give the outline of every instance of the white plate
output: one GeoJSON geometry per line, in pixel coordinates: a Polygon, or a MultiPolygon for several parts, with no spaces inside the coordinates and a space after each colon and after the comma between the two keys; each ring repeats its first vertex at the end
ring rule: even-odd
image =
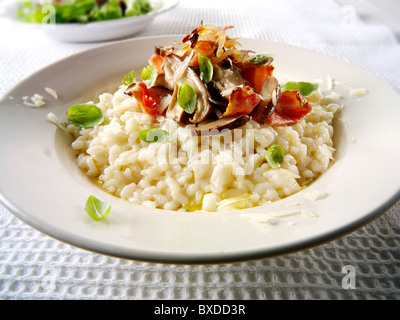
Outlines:
{"type": "Polygon", "coordinates": [[[133,69],[139,72],[146,65],[155,45],[164,45],[183,38],[170,36],[129,40],[102,46],[74,55],[51,65],[26,79],[8,93],[0,103],[0,191],[2,203],[19,218],[40,231],[62,241],[88,250],[118,257],[147,261],[177,263],[215,263],[269,257],[311,247],[344,235],[369,222],[390,207],[399,198],[400,170],[400,133],[398,125],[400,98],[384,84],[366,72],[334,58],[298,47],[258,40],[242,39],[243,48],[274,54],[275,75],[280,79],[311,81],[328,76],[346,83],[352,88],[365,87],[370,93],[360,99],[350,97],[336,126],[336,146],[338,150],[335,164],[307,189],[285,199],[265,206],[227,213],[183,213],[149,209],[126,202],[109,195],[84,176],[75,165],[68,140],[59,129],[46,121],[47,113],[52,112],[60,116],[74,103],[87,101],[108,88],[119,84],[123,75],[133,69]],[[316,213],[318,217],[310,218],[299,215],[281,218],[276,225],[253,223],[241,218],[241,213],[261,213],[266,214],[294,208],[286,205],[298,202],[299,208],[316,213]],[[93,221],[83,210],[87,197],[92,194],[112,204],[112,210],[105,220],[93,221]],[[31,96],[36,93],[43,95],[47,101],[45,106],[37,109],[30,108],[23,104],[22,96],[31,96]],[[313,190],[325,192],[329,196],[317,201],[309,201],[304,195],[313,190]],[[59,99],[55,99],[44,90],[46,86],[58,91],[59,99]],[[348,136],[354,137],[357,141],[349,143],[348,136]]]}
{"type": "MultiPolygon", "coordinates": [[[[139,32],[149,25],[157,16],[173,8],[178,5],[179,0],[150,0],[155,9],[147,14],[137,16],[105,21],[96,22],[92,22],[85,24],[74,23],[52,24],[33,24],[21,23],[30,28],[34,28],[42,32],[51,39],[63,42],[72,42],[76,43],[89,42],[95,42],[113,40],[125,38],[133,35],[139,32]]],[[[14,18],[15,16],[15,2],[13,7],[9,9],[9,15],[14,18]]]]}

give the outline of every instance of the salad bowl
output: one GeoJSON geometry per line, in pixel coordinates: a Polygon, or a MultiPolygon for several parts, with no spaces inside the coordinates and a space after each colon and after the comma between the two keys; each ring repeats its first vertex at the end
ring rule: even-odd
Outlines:
{"type": "MultiPolygon", "coordinates": [[[[29,23],[17,21],[15,22],[26,27],[33,28],[42,33],[49,38],[56,41],[74,43],[85,43],[107,41],[116,40],[126,38],[136,34],[144,29],[151,24],[154,19],[165,12],[174,8],[179,4],[179,0],[151,0],[150,2],[154,9],[146,14],[110,20],[89,22],[87,23],[52,23],[51,19],[45,19],[43,23],[29,23]]],[[[7,16],[11,19],[15,20],[16,12],[15,3],[14,1],[8,5],[7,16]]]]}

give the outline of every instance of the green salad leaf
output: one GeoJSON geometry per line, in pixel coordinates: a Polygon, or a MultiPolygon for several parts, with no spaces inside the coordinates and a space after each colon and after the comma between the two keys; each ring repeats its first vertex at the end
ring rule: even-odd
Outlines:
{"type": "Polygon", "coordinates": [[[91,127],[102,122],[104,117],[102,110],[98,107],[94,105],[88,104],[77,104],[69,108],[68,113],[68,121],[72,123],[81,127],[91,127]]]}
{"type": "Polygon", "coordinates": [[[199,55],[198,60],[200,71],[200,77],[202,81],[206,84],[210,82],[212,80],[213,76],[213,66],[210,59],[208,57],[204,56],[200,56],[199,55]]]}
{"type": "Polygon", "coordinates": [[[86,23],[90,22],[117,19],[121,18],[146,14],[154,9],[149,0],[106,0],[102,1],[94,0],[50,0],[44,3],[30,0],[22,0],[18,2],[17,18],[25,22],[34,23],[47,23],[48,12],[46,12],[46,6],[53,6],[55,13],[55,23],[86,23]]]}
{"type": "Polygon", "coordinates": [[[123,17],[123,12],[118,0],[109,0],[104,3],[104,4],[100,6],[98,11],[97,12],[98,16],[96,18],[97,21],[118,19],[123,17]]]}
{"type": "Polygon", "coordinates": [[[142,80],[146,81],[148,86],[150,87],[153,86],[157,78],[158,74],[156,68],[150,65],[143,69],[141,74],[142,80]]]}
{"type": "Polygon", "coordinates": [[[168,142],[169,140],[169,134],[167,131],[160,129],[154,128],[152,129],[148,129],[140,130],[138,131],[138,135],[140,139],[147,143],[160,142],[168,142]]]}
{"type": "Polygon", "coordinates": [[[17,18],[23,21],[30,23],[41,23],[45,21],[45,18],[47,14],[46,12],[42,12],[42,7],[39,8],[35,7],[32,1],[20,1],[18,4],[18,10],[16,14],[17,18]]]}
{"type": "Polygon", "coordinates": [[[136,78],[135,71],[132,71],[123,77],[125,78],[122,80],[122,84],[127,85],[127,86],[131,85],[131,84],[136,82],[136,78]]]}
{"type": "Polygon", "coordinates": [[[87,199],[86,204],[84,210],[89,216],[95,220],[100,220],[102,219],[109,214],[112,206],[105,202],[98,199],[92,195],[87,199]]]}
{"type": "Polygon", "coordinates": [[[291,90],[300,90],[301,96],[306,97],[312,95],[314,92],[318,90],[319,86],[320,85],[312,83],[306,82],[298,82],[290,81],[292,82],[287,82],[281,89],[282,91],[291,90]]]}
{"type": "Polygon", "coordinates": [[[280,166],[283,162],[284,158],[284,152],[283,148],[279,145],[277,144],[273,144],[268,147],[266,155],[266,159],[269,165],[274,169],[280,167],[280,166]]]}
{"type": "Polygon", "coordinates": [[[197,104],[197,96],[193,88],[189,85],[185,83],[182,83],[178,89],[178,103],[182,109],[184,109],[188,114],[192,114],[195,112],[197,104]]]}
{"type": "Polygon", "coordinates": [[[125,12],[125,16],[133,16],[142,15],[147,13],[153,10],[152,6],[150,2],[146,0],[125,0],[126,5],[127,7],[125,12]]]}

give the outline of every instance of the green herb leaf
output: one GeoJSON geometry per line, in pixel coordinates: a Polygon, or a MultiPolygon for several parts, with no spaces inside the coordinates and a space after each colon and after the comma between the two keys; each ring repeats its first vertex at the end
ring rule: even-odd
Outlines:
{"type": "Polygon", "coordinates": [[[136,78],[135,71],[131,71],[131,72],[124,76],[124,78],[122,82],[122,84],[127,85],[127,86],[131,85],[131,84],[136,82],[136,78]]]}
{"type": "Polygon", "coordinates": [[[315,84],[307,82],[295,82],[291,81],[293,82],[289,82],[284,85],[281,90],[283,91],[290,90],[299,90],[303,97],[305,97],[309,96],[319,89],[319,85],[317,84],[315,84]]]}
{"type": "Polygon", "coordinates": [[[138,133],[139,138],[147,143],[160,142],[168,142],[169,138],[169,134],[166,130],[159,129],[153,128],[155,129],[149,129],[139,130],[138,133]]]}
{"type": "Polygon", "coordinates": [[[283,148],[279,145],[277,144],[273,144],[268,147],[266,155],[266,159],[270,166],[275,169],[276,168],[280,167],[284,159],[284,152],[283,148]]]}
{"type": "Polygon", "coordinates": [[[81,127],[91,127],[102,122],[104,118],[103,113],[101,109],[94,105],[88,104],[77,104],[69,108],[68,113],[68,120],[72,123],[81,127]]]}
{"type": "Polygon", "coordinates": [[[258,64],[266,61],[272,57],[265,54],[258,54],[254,56],[250,59],[251,64],[252,63],[253,64],[258,64]]]}
{"type": "Polygon", "coordinates": [[[212,80],[213,76],[213,66],[210,59],[208,57],[204,56],[200,56],[199,55],[198,60],[200,71],[200,77],[202,81],[206,84],[210,82],[212,80]]]}
{"type": "Polygon", "coordinates": [[[178,102],[179,106],[183,109],[189,114],[193,114],[196,109],[197,103],[197,96],[193,88],[189,85],[185,83],[180,85],[178,89],[178,102]]]}
{"type": "Polygon", "coordinates": [[[108,203],[101,201],[92,195],[87,199],[86,203],[85,208],[84,208],[87,214],[91,217],[96,220],[100,220],[104,218],[104,217],[108,215],[111,209],[111,205],[107,204],[108,203]]]}
{"type": "Polygon", "coordinates": [[[150,87],[153,86],[157,78],[158,74],[156,68],[154,68],[154,67],[150,65],[143,69],[141,74],[142,80],[146,81],[148,86],[150,87]]]}

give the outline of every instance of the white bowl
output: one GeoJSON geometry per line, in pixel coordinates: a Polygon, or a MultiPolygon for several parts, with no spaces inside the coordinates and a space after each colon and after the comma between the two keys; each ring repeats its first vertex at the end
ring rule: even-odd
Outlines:
{"type": "Polygon", "coordinates": [[[274,54],[275,74],[277,78],[308,81],[328,76],[344,82],[351,88],[365,87],[369,93],[361,98],[349,98],[335,127],[335,144],[337,151],[335,162],[328,171],[307,188],[285,199],[263,206],[230,212],[210,213],[186,213],[149,209],[114,197],[100,189],[76,167],[70,145],[70,139],[45,119],[49,111],[61,117],[73,103],[86,102],[102,92],[119,85],[123,75],[132,70],[140,71],[146,65],[155,45],[166,45],[183,38],[177,36],[135,39],[103,45],[72,56],[50,65],[26,79],[9,92],[0,103],[0,200],[11,212],[31,226],[57,239],[91,251],[124,258],[157,262],[182,263],[215,263],[268,257],[308,248],[344,235],[366,224],[393,205],[400,196],[400,169],[400,132],[398,124],[400,117],[400,97],[383,83],[361,69],[331,57],[302,48],[259,40],[241,39],[244,48],[274,54]],[[288,210],[291,203],[298,203],[298,208],[318,215],[313,218],[296,215],[280,218],[276,225],[253,223],[243,218],[244,214],[258,213],[267,216],[277,211],[288,210]],[[112,204],[112,212],[103,221],[95,221],[84,212],[83,207],[89,195],[93,195],[112,204]],[[30,108],[23,104],[23,96],[32,97],[36,92],[46,98],[46,104],[40,108],[30,108]],[[311,201],[304,196],[311,191],[321,191],[329,195],[321,200],[311,201]],[[56,100],[44,90],[48,86],[60,95],[56,100]],[[350,143],[348,137],[356,138],[350,143]]]}
{"type": "MultiPolygon", "coordinates": [[[[26,27],[34,28],[43,33],[48,37],[54,40],[62,42],[80,43],[87,42],[96,42],[122,39],[133,35],[141,31],[151,23],[156,17],[178,5],[179,0],[152,0],[151,2],[155,9],[147,14],[111,20],[86,23],[87,24],[75,23],[43,24],[23,23],[26,27]]],[[[10,10],[10,14],[13,18],[15,15],[15,7],[14,10],[10,10]]]]}

